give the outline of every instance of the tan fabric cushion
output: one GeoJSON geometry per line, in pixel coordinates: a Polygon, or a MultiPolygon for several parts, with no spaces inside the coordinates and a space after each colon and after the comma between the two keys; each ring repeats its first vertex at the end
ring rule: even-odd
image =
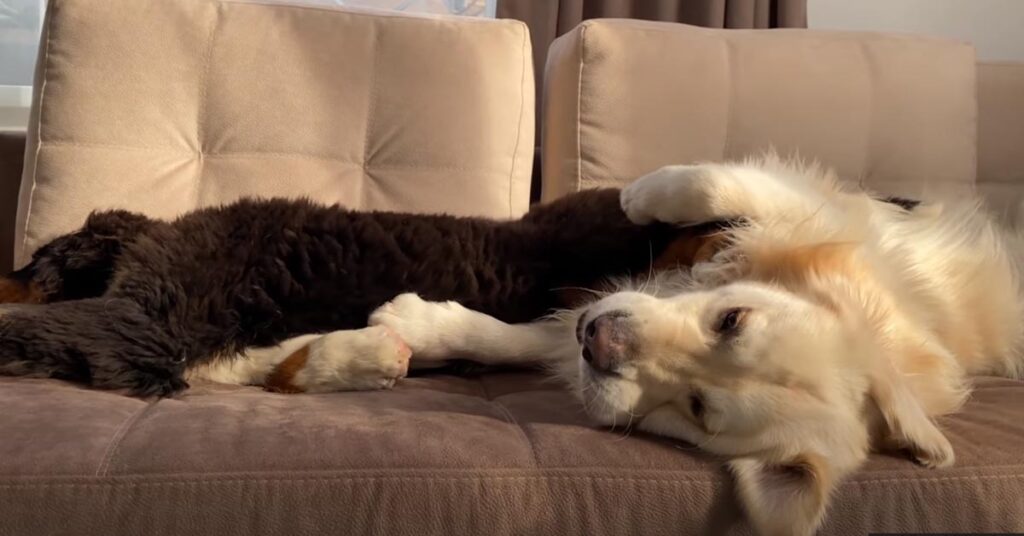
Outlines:
{"type": "Polygon", "coordinates": [[[1024,223],[1024,147],[1024,63],[985,63],[978,66],[978,103],[979,107],[978,140],[979,161],[978,166],[978,182],[980,190],[990,207],[1009,221],[1024,223]]]}
{"type": "Polygon", "coordinates": [[[51,236],[78,226],[88,211],[98,207],[126,207],[162,217],[248,195],[309,197],[363,209],[396,209],[507,217],[521,214],[527,209],[533,145],[534,100],[530,42],[525,25],[515,21],[409,16],[216,0],[60,0],[52,3],[45,26],[30,137],[30,158],[24,174],[19,223],[20,260],[51,236]]]}
{"type": "Polygon", "coordinates": [[[782,154],[800,153],[835,167],[843,176],[889,194],[922,195],[947,194],[969,190],[975,177],[975,62],[973,48],[964,44],[920,37],[798,30],[710,30],[677,24],[621,20],[590,20],[555,42],[547,60],[544,111],[544,199],[551,199],[584,187],[624,183],[665,164],[740,158],[773,146],[782,154]]]}
{"type": "MultiPolygon", "coordinates": [[[[664,535],[751,536],[722,463],[689,445],[636,433],[612,432],[591,426],[577,402],[557,383],[534,375],[504,373],[470,378],[436,375],[402,380],[393,391],[282,396],[248,388],[201,384],[177,398],[147,402],[52,381],[0,378],[0,534],[183,535],[233,536],[314,534],[451,535],[664,535]]],[[[860,536],[875,532],[1024,532],[1024,382],[985,377],[962,413],[938,420],[956,449],[957,465],[947,470],[924,469],[903,457],[877,455],[838,488],[820,536],[860,536]]]]}

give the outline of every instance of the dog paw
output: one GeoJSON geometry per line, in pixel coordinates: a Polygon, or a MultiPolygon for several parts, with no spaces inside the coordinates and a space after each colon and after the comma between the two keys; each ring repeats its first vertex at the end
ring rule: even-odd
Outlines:
{"type": "Polygon", "coordinates": [[[946,437],[936,430],[936,434],[926,443],[919,443],[912,445],[909,449],[911,455],[918,464],[928,468],[943,468],[952,466],[955,461],[955,454],[952,446],[946,437]]]}
{"type": "Polygon", "coordinates": [[[646,224],[656,221],[668,223],[698,223],[719,219],[721,215],[716,214],[713,206],[714,192],[713,170],[708,166],[676,165],[663,167],[638,179],[623,189],[620,195],[621,207],[631,221],[638,224],[646,224]]]}
{"type": "Polygon", "coordinates": [[[305,365],[296,372],[288,384],[295,391],[310,392],[357,391],[391,389],[400,378],[405,377],[408,371],[411,350],[393,330],[383,326],[376,326],[357,330],[336,331],[315,339],[309,344],[305,365]]]}
{"type": "Polygon", "coordinates": [[[454,302],[427,302],[414,293],[406,293],[396,297],[373,312],[369,318],[369,326],[386,326],[398,334],[409,346],[417,359],[432,360],[442,360],[452,358],[455,350],[448,341],[461,336],[458,328],[460,324],[459,319],[466,310],[460,305],[454,302]]]}

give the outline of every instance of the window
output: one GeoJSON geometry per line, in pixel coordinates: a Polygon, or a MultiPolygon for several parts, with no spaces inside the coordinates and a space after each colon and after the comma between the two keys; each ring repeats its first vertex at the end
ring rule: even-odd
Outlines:
{"type": "Polygon", "coordinates": [[[31,89],[45,0],[0,0],[0,129],[23,128],[27,121],[29,108],[31,101],[31,89]]]}
{"type": "MultiPolygon", "coordinates": [[[[0,130],[22,129],[27,125],[36,56],[46,0],[0,0],[0,130]]],[[[438,14],[450,14],[494,18],[497,0],[281,0],[285,2],[394,10],[438,14]]]]}
{"type": "Polygon", "coordinates": [[[290,2],[381,9],[438,14],[451,14],[467,16],[480,16],[495,17],[496,0],[284,0],[290,2]]]}

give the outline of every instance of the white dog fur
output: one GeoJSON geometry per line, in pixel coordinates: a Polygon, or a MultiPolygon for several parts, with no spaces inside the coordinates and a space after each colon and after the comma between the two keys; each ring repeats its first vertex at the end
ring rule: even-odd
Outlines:
{"type": "Polygon", "coordinates": [[[260,385],[293,392],[321,393],[325,392],[391,389],[397,380],[405,376],[409,367],[410,349],[393,331],[383,326],[373,326],[357,330],[341,330],[321,335],[307,335],[286,340],[279,346],[249,349],[245,355],[233,359],[219,360],[189,369],[186,374],[187,381],[207,380],[225,384],[260,385]],[[301,361],[289,372],[285,381],[275,380],[274,375],[281,376],[282,364],[301,355],[301,361]]]}
{"type": "MultiPolygon", "coordinates": [[[[1018,234],[998,229],[972,203],[955,206],[921,205],[910,211],[841,187],[831,172],[770,157],[733,165],[668,166],[640,179],[622,191],[622,208],[637,224],[654,220],[682,224],[741,217],[746,223],[731,229],[712,259],[689,269],[660,274],[573,311],[530,324],[510,325],[452,302],[429,303],[412,294],[401,295],[372,314],[369,324],[397,331],[420,363],[465,357],[492,363],[548,362],[570,384],[596,422],[609,425],[629,423],[644,430],[688,441],[711,453],[728,457],[742,505],[760,535],[812,535],[824,516],[831,491],[842,478],[855,470],[872,450],[903,448],[926,467],[943,467],[954,463],[954,451],[932,418],[958,410],[969,393],[969,374],[994,374],[1017,378],[1024,376],[1022,352],[1022,304],[1018,274],[1024,244],[1018,234]],[[633,337],[630,357],[610,372],[598,372],[582,359],[576,326],[608,311],[625,318],[633,337]],[[723,316],[733,313],[737,328],[723,333],[723,316]]],[[[280,348],[259,351],[251,365],[216,364],[196,375],[233,383],[256,383],[301,344],[310,344],[312,361],[326,359],[346,372],[299,379],[304,391],[386,388],[403,372],[391,364],[407,356],[400,344],[380,333],[341,332],[290,341],[280,348]],[[358,339],[358,353],[345,337],[358,339]],[[368,377],[352,378],[352,370],[368,377]]]]}
{"type": "Polygon", "coordinates": [[[910,211],[842,188],[830,172],[769,157],[736,165],[669,166],[644,177],[622,190],[622,207],[634,222],[686,223],[742,217],[747,223],[729,230],[724,246],[710,261],[678,273],[662,274],[639,288],[612,293],[583,308],[541,322],[512,326],[452,303],[430,303],[405,294],[374,313],[370,324],[392,327],[411,347],[414,360],[467,356],[507,363],[544,357],[568,380],[592,417],[601,424],[631,423],[640,429],[685,440],[709,452],[729,457],[740,499],[753,525],[762,535],[810,535],[821,523],[834,485],[860,465],[872,449],[905,449],[924,466],[943,467],[955,462],[952,447],[932,418],[958,410],[969,394],[969,374],[1022,377],[1022,304],[1018,274],[1022,241],[1017,234],[1000,230],[974,206],[922,205],[910,211]],[[576,323],[612,311],[625,316],[635,337],[630,356],[610,374],[597,372],[583,360],[575,335],[576,323]],[[731,311],[739,327],[726,333],[716,331],[731,311]]]}

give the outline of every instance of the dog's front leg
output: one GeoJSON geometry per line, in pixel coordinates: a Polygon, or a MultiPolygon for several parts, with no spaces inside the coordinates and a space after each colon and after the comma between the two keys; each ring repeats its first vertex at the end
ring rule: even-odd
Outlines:
{"type": "Polygon", "coordinates": [[[755,166],[703,164],[666,166],[640,178],[622,190],[620,199],[623,210],[634,223],[645,224],[654,221],[683,224],[725,220],[777,221],[781,219],[800,221],[829,208],[827,198],[822,192],[797,175],[783,171],[773,172],[755,166]]]}
{"type": "Polygon", "coordinates": [[[578,357],[579,348],[575,341],[572,322],[563,320],[542,320],[525,324],[508,324],[485,314],[468,309],[455,302],[427,302],[415,294],[403,294],[377,309],[370,317],[369,324],[386,326],[395,331],[411,347],[413,360],[436,361],[463,358],[490,365],[553,364],[578,357]]]}

